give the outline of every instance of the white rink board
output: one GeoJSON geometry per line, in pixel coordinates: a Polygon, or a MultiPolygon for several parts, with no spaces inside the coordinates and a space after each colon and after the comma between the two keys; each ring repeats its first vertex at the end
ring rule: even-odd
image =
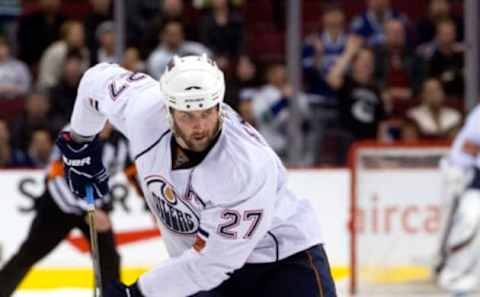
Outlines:
{"type": "Polygon", "coordinates": [[[425,265],[432,261],[439,241],[438,235],[441,222],[441,211],[440,204],[442,195],[441,188],[441,176],[438,171],[425,169],[412,171],[388,170],[388,174],[382,170],[365,170],[358,178],[358,192],[357,207],[362,210],[362,218],[358,223],[361,230],[358,235],[358,249],[360,265],[365,261],[370,265],[401,266],[416,265],[425,265]]]}
{"type": "MultiPolygon", "coordinates": [[[[326,243],[326,248],[333,266],[346,266],[348,262],[348,239],[347,222],[349,198],[349,172],[345,169],[337,170],[291,170],[289,177],[289,186],[297,194],[310,200],[319,214],[319,219],[326,243]]],[[[33,212],[21,212],[18,208],[23,207],[27,208],[32,206],[32,200],[27,198],[28,195],[34,196],[42,193],[44,186],[43,182],[44,172],[37,170],[2,170],[0,174],[0,182],[2,190],[0,214],[2,230],[0,234],[0,245],[2,249],[0,265],[16,250],[26,235],[30,223],[33,217],[33,212]]],[[[143,210],[143,202],[130,188],[124,202],[117,201],[114,206],[113,221],[114,227],[117,233],[145,230],[150,230],[155,227],[152,219],[148,213],[143,210]],[[124,206],[130,210],[125,211],[124,206]]],[[[122,258],[122,264],[126,267],[150,267],[166,258],[167,254],[160,238],[139,241],[124,245],[119,248],[122,258]]],[[[90,267],[91,263],[88,255],[80,252],[65,240],[54,252],[38,263],[38,267],[45,268],[52,267],[79,268],[90,267]]],[[[122,198],[126,179],[122,176],[116,176],[113,181],[117,188],[117,199],[122,198]]],[[[77,236],[77,231],[72,234],[77,236]]]]}

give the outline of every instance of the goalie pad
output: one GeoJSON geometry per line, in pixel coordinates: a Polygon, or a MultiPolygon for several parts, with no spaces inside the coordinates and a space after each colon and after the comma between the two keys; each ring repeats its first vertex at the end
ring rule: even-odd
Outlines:
{"type": "Polygon", "coordinates": [[[474,170],[462,167],[454,164],[445,158],[440,161],[440,168],[443,177],[446,195],[449,202],[455,198],[461,196],[467,187],[472,181],[474,174],[474,170]]]}
{"type": "Polygon", "coordinates": [[[446,254],[445,264],[440,272],[438,279],[439,285],[445,289],[454,292],[471,292],[477,286],[479,269],[480,251],[479,229],[480,225],[480,191],[476,189],[468,189],[459,199],[457,209],[453,216],[452,224],[450,231],[447,235],[445,244],[446,254]]]}

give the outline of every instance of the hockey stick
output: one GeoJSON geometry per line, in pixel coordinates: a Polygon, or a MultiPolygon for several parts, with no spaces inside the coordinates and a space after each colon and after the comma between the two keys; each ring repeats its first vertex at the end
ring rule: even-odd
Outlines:
{"type": "Polygon", "coordinates": [[[447,241],[451,233],[452,227],[453,229],[454,218],[460,203],[461,195],[456,195],[453,200],[448,212],[446,220],[444,232],[442,235],[440,245],[440,261],[435,266],[434,272],[437,277],[441,272],[445,266],[448,256],[447,241]]]}
{"type": "Polygon", "coordinates": [[[95,279],[94,288],[94,297],[102,297],[102,282],[100,264],[100,259],[98,247],[96,226],[95,225],[95,206],[92,186],[86,186],[87,204],[88,204],[87,213],[90,235],[90,239],[91,255],[93,263],[93,267],[95,279]]]}

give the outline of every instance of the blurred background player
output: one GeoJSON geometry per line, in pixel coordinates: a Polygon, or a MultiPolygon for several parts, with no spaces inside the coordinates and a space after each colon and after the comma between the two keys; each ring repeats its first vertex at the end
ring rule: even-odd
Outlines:
{"type": "Polygon", "coordinates": [[[451,292],[454,297],[470,296],[477,287],[479,278],[480,242],[479,230],[480,224],[480,173],[479,164],[480,142],[480,106],[477,106],[469,115],[464,126],[454,140],[452,148],[448,156],[442,163],[442,167],[447,183],[447,195],[450,200],[446,203],[450,212],[451,217],[444,228],[444,238],[441,248],[441,259],[436,269],[439,285],[451,292]]]}
{"type": "MultiPolygon", "coordinates": [[[[46,180],[46,189],[36,202],[36,215],[32,223],[27,237],[18,250],[0,270],[0,297],[9,297],[36,262],[48,255],[74,228],[80,229],[84,236],[89,238],[89,229],[86,217],[86,205],[84,199],[79,199],[71,193],[65,180],[61,154],[57,148],[53,150],[46,180]]],[[[106,195],[103,199],[96,201],[97,207],[95,211],[95,218],[99,243],[100,263],[102,271],[102,282],[106,284],[119,279],[120,275],[120,258],[117,251],[111,222],[108,214],[112,208],[111,195],[106,195]]],[[[100,139],[105,141],[102,148],[103,161],[109,173],[114,174],[124,169],[130,180],[135,172],[130,167],[127,142],[124,137],[114,130],[108,123],[99,135],[100,139]]]]}

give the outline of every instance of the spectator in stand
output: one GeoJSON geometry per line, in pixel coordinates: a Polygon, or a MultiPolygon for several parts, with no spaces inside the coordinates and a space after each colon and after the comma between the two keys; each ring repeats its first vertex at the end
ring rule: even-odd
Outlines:
{"type": "Polygon", "coordinates": [[[82,23],[75,21],[67,21],[62,27],[62,39],[54,43],[46,50],[41,59],[38,80],[38,88],[43,91],[48,89],[56,85],[60,79],[66,55],[71,50],[78,50],[82,56],[82,67],[84,70],[88,69],[90,61],[89,53],[88,49],[85,45],[85,37],[82,23]]]}
{"type": "Polygon", "coordinates": [[[182,0],[164,0],[161,5],[161,9],[152,20],[146,23],[146,30],[142,34],[144,37],[142,47],[142,57],[147,57],[150,52],[158,45],[158,33],[162,28],[164,23],[165,23],[169,20],[180,20],[184,26],[185,38],[189,40],[197,40],[198,30],[197,28],[192,26],[190,19],[185,16],[184,11],[184,5],[182,0]]]}
{"type": "Polygon", "coordinates": [[[440,80],[447,95],[451,97],[462,97],[464,93],[464,49],[462,45],[456,42],[456,27],[454,22],[450,20],[445,20],[437,23],[435,41],[430,56],[427,55],[427,73],[429,77],[435,77],[440,80]]]}
{"type": "Polygon", "coordinates": [[[428,11],[426,17],[422,18],[417,22],[416,31],[416,38],[417,44],[422,44],[431,42],[434,38],[437,24],[442,21],[446,19],[451,19],[455,23],[457,31],[457,41],[463,40],[463,19],[460,17],[452,15],[451,8],[449,0],[430,0],[428,11]]]}
{"type": "Polygon", "coordinates": [[[411,101],[414,91],[419,89],[418,82],[419,75],[421,68],[417,66],[419,64],[414,53],[407,45],[406,31],[403,22],[393,19],[385,22],[385,43],[374,47],[375,60],[375,79],[380,83],[383,90],[386,104],[386,109],[396,114],[401,114],[405,111],[401,108],[411,101]]]}
{"type": "Polygon", "coordinates": [[[414,122],[408,119],[405,120],[404,119],[400,127],[401,133],[400,137],[400,141],[404,142],[405,143],[413,143],[413,144],[417,143],[420,139],[420,137],[417,126],[414,122]]]}
{"type": "Polygon", "coordinates": [[[50,126],[53,130],[54,134],[59,131],[69,122],[71,114],[77,94],[77,89],[81,78],[84,72],[82,65],[82,54],[77,50],[70,50],[67,54],[63,67],[61,78],[58,84],[50,90],[51,105],[49,119],[50,126]]]}
{"type": "Polygon", "coordinates": [[[26,64],[12,57],[9,42],[4,38],[0,36],[0,99],[11,99],[25,96],[29,92],[31,85],[31,74],[26,64]]]}
{"type": "Polygon", "coordinates": [[[452,140],[462,123],[462,117],[460,112],[452,108],[445,106],[445,101],[446,97],[441,84],[439,80],[432,78],[427,80],[423,83],[421,95],[422,99],[421,105],[413,108],[407,112],[407,117],[416,125],[421,137],[425,139],[437,139],[452,140]]]}
{"type": "Polygon", "coordinates": [[[17,26],[17,21],[22,12],[22,4],[20,0],[4,0],[0,2],[0,34],[6,37],[10,44],[15,44],[16,38],[15,34],[17,26]]]}
{"type": "Polygon", "coordinates": [[[150,52],[156,46],[158,39],[156,34],[165,22],[172,19],[176,19],[180,20],[184,23],[186,36],[189,39],[194,37],[191,33],[193,32],[188,19],[184,17],[184,11],[183,0],[165,0],[161,1],[143,0],[130,1],[126,1],[127,19],[127,45],[142,48],[142,54],[150,52]],[[152,31],[155,35],[150,34],[152,31]]]}
{"type": "MultiPolygon", "coordinates": [[[[251,112],[253,115],[255,125],[259,131],[265,138],[275,152],[284,160],[287,155],[288,140],[287,131],[287,127],[289,123],[289,102],[295,98],[292,98],[293,92],[292,87],[288,82],[285,66],[281,64],[271,64],[267,70],[267,84],[261,87],[253,99],[251,112]]],[[[305,97],[301,95],[297,98],[302,116],[302,120],[307,120],[309,116],[307,103],[305,97]]]]}
{"type": "Polygon", "coordinates": [[[24,113],[18,116],[13,122],[11,126],[12,138],[11,136],[12,143],[15,147],[25,152],[28,150],[29,140],[34,130],[42,128],[51,125],[51,120],[48,116],[50,107],[49,99],[46,95],[39,93],[31,93],[27,99],[24,113]]]}
{"type": "Polygon", "coordinates": [[[233,9],[233,6],[229,5],[228,0],[211,0],[211,6],[207,13],[204,15],[200,24],[200,41],[212,50],[218,65],[222,69],[227,69],[231,61],[237,60],[243,50],[244,37],[243,32],[243,19],[240,13],[233,9]]]}
{"type": "Polygon", "coordinates": [[[39,168],[45,168],[49,164],[51,153],[53,146],[52,138],[49,130],[45,129],[38,129],[33,132],[30,142],[28,152],[29,159],[32,161],[34,167],[39,168]]]}
{"type": "Polygon", "coordinates": [[[147,62],[147,71],[156,79],[158,79],[174,55],[182,56],[189,55],[200,55],[205,53],[209,56],[212,56],[210,50],[202,44],[196,42],[185,40],[184,29],[183,24],[178,20],[168,20],[165,24],[161,31],[161,35],[160,37],[161,41],[157,48],[149,55],[147,62]]]}
{"type": "Polygon", "coordinates": [[[407,22],[407,18],[399,12],[391,7],[390,0],[366,0],[367,10],[358,16],[356,16],[352,22],[351,29],[353,33],[358,35],[364,39],[367,43],[367,45],[373,46],[384,42],[384,28],[385,22],[392,19],[396,19],[400,20],[406,24],[407,22]]]}
{"type": "Polygon", "coordinates": [[[98,26],[96,33],[99,44],[99,48],[95,54],[97,63],[105,62],[108,63],[112,63],[116,62],[115,51],[115,38],[114,23],[110,21],[107,21],[98,26]]]}
{"type": "Polygon", "coordinates": [[[374,55],[372,51],[361,47],[363,42],[358,36],[350,36],[344,54],[340,57],[332,68],[327,77],[327,81],[330,86],[337,91],[337,98],[339,98],[339,115],[342,128],[338,136],[341,144],[339,156],[346,156],[350,145],[353,141],[369,139],[376,139],[379,133],[380,125],[385,117],[385,112],[383,100],[378,86],[374,82],[374,55]],[[351,74],[347,73],[351,64],[351,74]]]}
{"type": "Polygon", "coordinates": [[[335,93],[326,83],[325,78],[331,68],[344,51],[347,39],[347,34],[345,30],[345,16],[343,11],[340,6],[332,6],[325,7],[322,17],[322,24],[323,32],[316,33],[306,38],[303,50],[303,67],[307,88],[307,92],[311,94],[318,95],[318,104],[323,105],[336,105],[335,93]]]}
{"type": "Polygon", "coordinates": [[[253,120],[252,114],[247,113],[252,109],[248,105],[250,105],[258,89],[259,83],[257,76],[257,69],[255,63],[247,56],[241,56],[238,60],[233,78],[226,77],[229,86],[226,90],[225,101],[232,107],[237,110],[246,121],[253,123],[252,118],[253,120]]]}
{"type": "Polygon", "coordinates": [[[133,72],[144,72],[145,70],[145,63],[141,60],[140,55],[140,53],[138,49],[134,47],[131,47],[126,49],[123,55],[123,57],[121,65],[128,70],[132,71],[133,72]]]}
{"type": "Polygon", "coordinates": [[[32,167],[32,162],[22,151],[17,149],[11,145],[9,128],[6,121],[0,118],[0,168],[28,167],[32,167]]]}
{"type": "Polygon", "coordinates": [[[134,0],[136,1],[128,0],[123,0],[125,4],[126,14],[126,31],[127,46],[131,46],[140,47],[144,37],[143,36],[147,33],[148,25],[155,17],[161,13],[162,3],[165,1],[153,0],[134,0]]]}
{"type": "Polygon", "coordinates": [[[60,28],[65,19],[61,14],[60,7],[60,0],[39,0],[40,10],[29,15],[24,16],[19,19],[17,35],[18,37],[19,58],[30,66],[35,68],[43,52],[50,44],[59,39],[60,35],[60,28]]]}
{"type": "Polygon", "coordinates": [[[146,67],[145,63],[141,58],[140,52],[138,48],[132,47],[126,49],[123,56],[121,65],[128,70],[132,71],[133,72],[146,72],[146,67]]]}
{"type": "Polygon", "coordinates": [[[113,20],[112,9],[112,5],[111,0],[90,0],[92,10],[88,13],[84,19],[85,36],[86,44],[91,54],[91,65],[98,63],[97,57],[94,53],[98,52],[99,47],[97,35],[97,29],[102,23],[113,20]]]}
{"type": "Polygon", "coordinates": [[[320,163],[319,157],[326,155],[317,153],[322,145],[328,129],[338,126],[338,110],[336,94],[326,82],[326,77],[329,71],[336,61],[342,54],[345,48],[347,39],[347,34],[345,30],[345,16],[341,7],[337,5],[331,5],[325,7],[322,17],[322,24],[323,32],[307,37],[303,50],[303,67],[307,93],[310,105],[312,109],[312,129],[315,133],[311,133],[310,146],[315,154],[315,163],[320,163]]]}

